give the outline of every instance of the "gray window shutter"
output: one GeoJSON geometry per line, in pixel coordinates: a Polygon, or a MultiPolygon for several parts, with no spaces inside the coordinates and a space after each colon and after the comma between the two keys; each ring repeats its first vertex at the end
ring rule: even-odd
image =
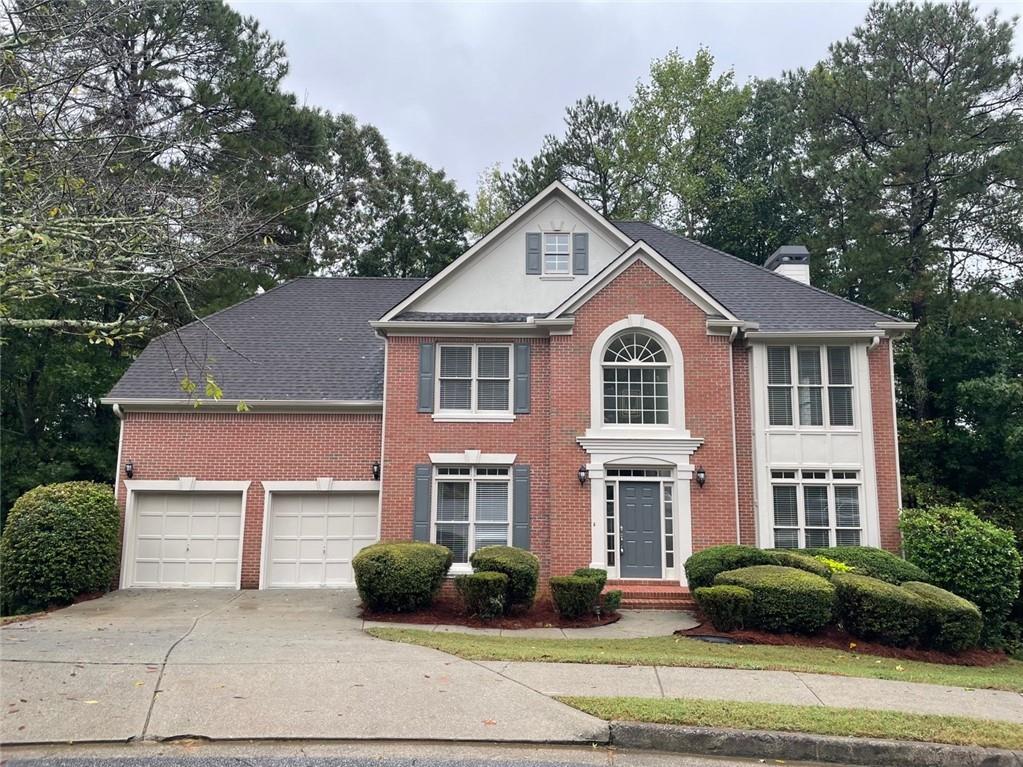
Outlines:
{"type": "Polygon", "coordinates": [[[514,372],[515,381],[514,398],[514,412],[518,414],[530,412],[531,345],[527,343],[520,343],[515,345],[514,372]]]}
{"type": "Polygon", "coordinates": [[[526,235],[526,274],[541,274],[542,269],[541,263],[542,238],[541,233],[535,232],[528,232],[526,235]]]}
{"type": "Polygon", "coordinates": [[[413,539],[417,541],[430,542],[430,527],[432,486],[432,466],[428,464],[415,465],[413,539]]]}
{"type": "Polygon", "coordinates": [[[584,275],[588,274],[588,233],[574,233],[573,238],[572,261],[572,273],[578,275],[584,275]]]}
{"type": "Polygon", "coordinates": [[[434,409],[434,393],[435,343],[420,343],[418,389],[418,413],[432,413],[434,409]]]}
{"type": "Polygon", "coordinates": [[[530,546],[530,465],[518,464],[513,467],[513,519],[512,546],[528,550],[530,546]]]}

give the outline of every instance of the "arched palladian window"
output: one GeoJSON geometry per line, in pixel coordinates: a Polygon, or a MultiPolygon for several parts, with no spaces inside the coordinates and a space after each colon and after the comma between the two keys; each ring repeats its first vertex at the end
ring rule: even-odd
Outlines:
{"type": "Polygon", "coordinates": [[[615,336],[607,346],[602,359],[603,381],[603,411],[605,424],[620,425],[665,425],[669,423],[669,407],[668,384],[670,363],[661,342],[646,332],[630,330],[615,336]]]}

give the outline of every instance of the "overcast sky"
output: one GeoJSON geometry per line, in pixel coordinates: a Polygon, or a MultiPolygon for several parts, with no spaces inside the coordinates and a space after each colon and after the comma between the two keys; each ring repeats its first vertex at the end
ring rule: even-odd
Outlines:
{"type": "MultiPolygon", "coordinates": [[[[637,80],[646,76],[651,60],[675,48],[689,58],[701,44],[712,50],[720,69],[733,68],[738,80],[779,75],[783,70],[812,65],[825,55],[828,43],[846,37],[865,14],[866,2],[754,2],[652,3],[503,3],[471,4],[279,2],[232,1],[234,8],[257,18],[269,33],[286,44],[291,71],[285,83],[304,103],[350,114],[379,128],[394,150],[410,153],[454,177],[465,190],[474,192],[479,172],[496,161],[507,167],[514,156],[533,156],[545,134],[560,132],[565,107],[588,94],[626,104],[637,80]]],[[[985,13],[998,6],[1005,16],[1023,14],[1023,2],[979,3],[985,13]]],[[[1023,33],[1016,31],[1016,48],[1023,53],[1023,33]]]]}

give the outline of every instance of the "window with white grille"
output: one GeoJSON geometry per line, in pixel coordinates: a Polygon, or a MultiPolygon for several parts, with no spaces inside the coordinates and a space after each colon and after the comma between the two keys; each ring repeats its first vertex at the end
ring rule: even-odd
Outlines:
{"type": "Polygon", "coordinates": [[[603,411],[605,424],[628,425],[658,425],[667,424],[669,419],[669,404],[668,383],[669,363],[666,353],[658,340],[644,332],[630,331],[617,335],[607,347],[603,357],[603,411]]]}
{"type": "Polygon", "coordinates": [[[450,548],[455,564],[467,564],[472,553],[478,549],[493,545],[510,545],[510,473],[507,467],[436,467],[434,482],[434,542],[450,548]]]}
{"type": "Polygon", "coordinates": [[[570,233],[545,233],[544,240],[543,274],[570,274],[570,233]]]}
{"type": "Polygon", "coordinates": [[[512,358],[510,345],[478,344],[443,344],[438,347],[438,365],[437,412],[488,413],[511,413],[511,398],[512,358]]]}
{"type": "Polygon", "coordinates": [[[825,548],[833,546],[857,546],[862,544],[862,514],[860,500],[859,472],[847,470],[805,470],[771,470],[771,481],[774,546],[778,548],[825,548]]]}
{"type": "Polygon", "coordinates": [[[767,354],[768,425],[776,426],[822,427],[826,424],[836,428],[854,426],[853,377],[851,351],[849,346],[768,346],[767,354]]]}

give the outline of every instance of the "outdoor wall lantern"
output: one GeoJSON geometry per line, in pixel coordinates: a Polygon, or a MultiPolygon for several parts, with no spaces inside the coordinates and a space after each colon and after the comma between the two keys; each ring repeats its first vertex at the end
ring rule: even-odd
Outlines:
{"type": "Polygon", "coordinates": [[[695,475],[698,485],[702,488],[706,481],[706,473],[703,467],[701,466],[697,468],[695,475]]]}
{"type": "Polygon", "coordinates": [[[374,461],[371,466],[372,474],[374,480],[379,480],[381,475],[381,465],[379,461],[374,461]]]}
{"type": "Polygon", "coordinates": [[[125,473],[128,479],[132,479],[134,472],[134,467],[133,462],[130,460],[126,462],[124,467],[125,473]]]}
{"type": "Polygon", "coordinates": [[[585,465],[581,465],[578,470],[577,475],[581,486],[585,485],[588,475],[588,470],[585,465]]]}

